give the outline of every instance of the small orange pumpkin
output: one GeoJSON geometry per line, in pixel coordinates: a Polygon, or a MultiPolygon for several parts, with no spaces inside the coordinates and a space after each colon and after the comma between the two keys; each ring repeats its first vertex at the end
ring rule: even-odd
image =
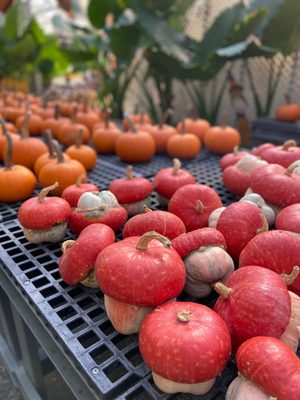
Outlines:
{"type": "MultiPolygon", "coordinates": [[[[168,109],[161,117],[158,125],[155,125],[148,128],[148,131],[151,135],[155,141],[156,149],[156,153],[166,153],[167,143],[170,138],[177,134],[176,130],[173,126],[166,124],[165,123],[168,117],[172,115],[172,110],[168,109]]],[[[143,125],[140,125],[140,129],[143,129],[143,125]]]]}
{"type": "Polygon", "coordinates": [[[53,136],[53,138],[58,139],[58,132],[62,124],[69,122],[69,118],[64,117],[60,117],[60,108],[59,104],[56,104],[55,107],[54,112],[54,116],[49,118],[45,119],[43,125],[43,131],[50,130],[53,136]]]}
{"type": "MultiPolygon", "coordinates": [[[[44,134],[49,151],[50,152],[42,154],[35,162],[34,165],[34,171],[37,176],[38,176],[40,171],[43,166],[49,163],[54,163],[58,160],[57,159],[53,146],[52,142],[53,138],[50,130],[44,132],[44,134]]],[[[65,153],[63,153],[63,158],[64,156],[65,160],[69,160],[71,158],[65,153]]]]}
{"type": "Polygon", "coordinates": [[[233,151],[235,147],[240,145],[241,138],[239,132],[235,129],[229,126],[224,125],[222,126],[214,126],[207,130],[204,136],[204,144],[206,148],[210,151],[215,153],[222,154],[228,153],[233,151]]]}
{"type": "Polygon", "coordinates": [[[23,125],[20,132],[21,132],[20,140],[15,141],[14,145],[13,154],[13,163],[25,166],[30,169],[33,169],[35,161],[43,154],[48,152],[47,145],[38,138],[30,137],[27,127],[27,122],[31,114],[27,113],[27,117],[23,120],[23,125]]]}
{"type": "Polygon", "coordinates": [[[67,160],[64,158],[58,142],[54,140],[52,141],[56,154],[58,160],[54,163],[48,163],[42,167],[39,173],[39,180],[43,188],[53,185],[56,181],[60,185],[51,192],[54,195],[60,196],[66,187],[76,183],[77,180],[80,175],[84,175],[84,182],[86,179],[86,171],[84,167],[81,163],[76,160],[71,159],[67,160]]]}
{"type": "Polygon", "coordinates": [[[67,147],[66,153],[69,157],[78,161],[82,163],[82,165],[87,169],[85,170],[90,170],[94,168],[96,164],[97,156],[95,150],[90,147],[86,145],[83,145],[82,142],[83,131],[81,128],[78,133],[77,139],[75,145],[73,145],[68,148],[67,147]]]}
{"type": "Polygon", "coordinates": [[[10,203],[22,200],[27,198],[31,196],[37,184],[36,178],[32,172],[27,168],[21,165],[13,165],[12,159],[13,149],[13,141],[10,134],[6,131],[5,134],[7,143],[6,147],[5,166],[2,168],[0,168],[0,202],[10,203]]]}
{"type": "Polygon", "coordinates": [[[3,119],[1,117],[0,120],[0,125],[1,123],[0,132],[0,161],[3,161],[3,155],[7,140],[6,134],[4,133],[9,131],[9,132],[13,141],[19,140],[20,138],[20,136],[14,133],[12,133],[16,131],[11,131],[10,127],[13,126],[13,125],[9,123],[5,123],[3,119]]]}
{"type": "MultiPolygon", "coordinates": [[[[142,112],[140,113],[133,113],[128,116],[135,125],[148,124],[152,124],[152,122],[151,117],[147,114],[142,112]]],[[[123,126],[125,131],[127,131],[131,129],[130,124],[127,117],[125,117],[123,121],[123,126]]]]}
{"type": "Polygon", "coordinates": [[[93,128],[94,125],[100,121],[99,114],[95,112],[91,111],[89,111],[87,106],[87,102],[85,100],[83,110],[82,112],[78,112],[76,116],[76,121],[86,126],[90,131],[91,132],[93,128]]]}
{"type": "Polygon", "coordinates": [[[62,124],[58,131],[58,134],[57,134],[59,142],[68,147],[76,143],[77,135],[79,130],[82,129],[83,131],[83,135],[82,142],[86,144],[89,141],[90,137],[90,133],[88,128],[84,125],[76,122],[77,107],[74,107],[72,116],[70,122],[65,122],[67,123],[62,124]]]}
{"type": "Polygon", "coordinates": [[[155,142],[150,134],[144,131],[137,131],[132,121],[128,118],[130,126],[130,131],[121,134],[116,143],[116,154],[120,157],[122,161],[131,163],[140,162],[145,162],[149,161],[155,152],[155,142]]]}
{"type": "MultiPolygon", "coordinates": [[[[197,118],[196,113],[194,110],[191,113],[191,118],[185,118],[185,120],[184,120],[186,128],[185,128],[187,132],[195,134],[202,142],[206,131],[211,127],[210,123],[206,120],[205,119],[197,118]]],[[[177,131],[180,132],[182,126],[182,122],[177,123],[177,131]]]]}
{"type": "Polygon", "coordinates": [[[196,157],[201,148],[201,142],[199,138],[195,135],[191,133],[186,133],[184,120],[183,119],[180,133],[178,133],[170,138],[167,143],[167,152],[169,156],[173,158],[186,159],[190,159],[196,157]]]}
{"type": "MultiPolygon", "coordinates": [[[[37,136],[42,134],[43,129],[44,125],[43,120],[39,115],[30,113],[29,116],[30,114],[27,124],[28,129],[30,136],[37,136]]],[[[22,115],[24,116],[17,117],[19,118],[16,121],[16,125],[18,129],[22,129],[21,128],[24,122],[26,116],[22,115]]]]}
{"type": "Polygon", "coordinates": [[[288,122],[293,122],[300,119],[300,104],[294,103],[288,103],[280,105],[279,105],[276,110],[276,118],[281,121],[288,122]]]}
{"type": "Polygon", "coordinates": [[[94,147],[99,153],[108,154],[114,154],[117,140],[121,136],[121,132],[114,123],[109,122],[109,113],[107,112],[103,114],[104,122],[101,122],[101,126],[98,124],[95,125],[93,130],[92,141],[94,147]]]}

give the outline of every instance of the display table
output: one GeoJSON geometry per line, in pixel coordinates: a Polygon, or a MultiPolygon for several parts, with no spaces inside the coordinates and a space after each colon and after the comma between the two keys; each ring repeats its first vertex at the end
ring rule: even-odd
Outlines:
{"type": "Polygon", "coordinates": [[[269,118],[263,117],[265,118],[259,118],[253,121],[252,123],[251,142],[251,146],[257,146],[261,144],[266,142],[270,142],[278,145],[289,139],[294,139],[300,145],[300,126],[299,122],[293,123],[282,122],[275,119],[269,118]]]}
{"type": "MultiPolygon", "coordinates": [[[[60,244],[42,244],[38,245],[27,242],[16,217],[19,204],[9,206],[2,204],[0,210],[3,220],[0,226],[0,308],[0,320],[4,336],[0,338],[1,355],[15,383],[20,389],[26,399],[35,400],[46,399],[43,377],[53,363],[78,400],[105,399],[144,400],[153,399],[187,399],[220,400],[225,399],[226,389],[236,374],[235,362],[230,362],[210,392],[203,396],[196,396],[179,394],[171,396],[164,394],[156,388],[139,352],[137,335],[125,336],[118,333],[114,330],[105,313],[102,294],[99,290],[91,289],[80,285],[70,286],[63,282],[58,271],[58,259],[61,255],[60,244]]],[[[225,206],[236,199],[223,187],[219,166],[219,158],[202,149],[197,159],[183,163],[184,168],[190,171],[196,178],[198,183],[205,184],[215,189],[221,198],[225,206]]],[[[124,176],[126,167],[116,156],[107,157],[101,156],[95,169],[89,175],[89,181],[98,185],[100,189],[106,189],[112,180],[124,176]]],[[[135,172],[151,179],[159,169],[172,165],[170,158],[156,156],[150,163],[134,165],[135,172]]],[[[215,300],[216,295],[212,295],[203,303],[211,306],[215,300]]],[[[156,198],[153,193],[152,209],[158,209],[156,198]]],[[[180,299],[185,300],[188,298],[183,294],[180,299]]],[[[73,238],[69,233],[65,239],[73,238]]]]}

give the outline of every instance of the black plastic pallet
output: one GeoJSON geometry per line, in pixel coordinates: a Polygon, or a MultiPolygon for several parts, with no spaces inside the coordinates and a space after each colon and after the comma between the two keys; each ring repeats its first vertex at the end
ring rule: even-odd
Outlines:
{"type": "Polygon", "coordinates": [[[290,139],[294,139],[299,145],[300,141],[300,126],[299,121],[291,123],[287,122],[283,122],[272,118],[258,118],[252,122],[251,145],[256,146],[266,142],[270,142],[276,144],[281,144],[285,141],[290,139]]]}

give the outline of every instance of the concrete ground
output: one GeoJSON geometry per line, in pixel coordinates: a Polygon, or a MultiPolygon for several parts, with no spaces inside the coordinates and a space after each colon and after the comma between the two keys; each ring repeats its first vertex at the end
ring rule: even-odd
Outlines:
{"type": "MultiPolygon", "coordinates": [[[[42,400],[74,400],[76,399],[57,372],[53,371],[45,377],[45,381],[47,392],[47,399],[42,400]]],[[[24,398],[18,389],[13,384],[11,380],[0,359],[0,400],[24,400],[24,398]]]]}

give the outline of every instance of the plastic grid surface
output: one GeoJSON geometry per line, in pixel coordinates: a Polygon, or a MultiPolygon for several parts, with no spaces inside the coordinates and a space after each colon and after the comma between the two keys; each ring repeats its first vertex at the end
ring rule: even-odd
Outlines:
{"type": "MultiPolygon", "coordinates": [[[[31,305],[33,309],[73,361],[74,365],[85,374],[87,383],[100,398],[130,400],[164,399],[185,400],[191,399],[214,400],[224,400],[227,387],[236,374],[234,362],[230,362],[211,391],[202,397],[184,394],[166,395],[159,391],[154,384],[149,371],[143,361],[138,349],[137,335],[125,336],[118,333],[114,330],[105,313],[102,293],[98,290],[90,289],[80,285],[70,287],[61,280],[58,270],[58,259],[61,255],[60,244],[43,244],[37,245],[27,242],[18,221],[15,219],[1,224],[0,233],[0,256],[4,269],[31,305]]],[[[219,157],[206,154],[206,160],[199,158],[185,164],[184,167],[193,173],[198,183],[204,183],[214,188],[219,194],[225,206],[235,198],[224,189],[220,176],[219,157]]],[[[96,183],[102,188],[107,187],[110,181],[124,175],[125,168],[100,158],[95,169],[89,176],[89,180],[96,183]]],[[[155,168],[151,174],[152,179],[158,169],[164,167],[156,158],[155,168]]],[[[212,307],[216,297],[211,296],[202,303],[212,307]]],[[[154,192],[152,198],[152,209],[160,209],[154,192]]],[[[18,205],[6,206],[12,209],[12,214],[17,212],[18,205]]],[[[192,300],[183,293],[179,300],[192,300]]],[[[136,174],[141,170],[135,165],[136,174]]],[[[73,237],[68,233],[66,240],[73,237]]],[[[116,237],[121,238],[120,231],[116,237]]]]}

